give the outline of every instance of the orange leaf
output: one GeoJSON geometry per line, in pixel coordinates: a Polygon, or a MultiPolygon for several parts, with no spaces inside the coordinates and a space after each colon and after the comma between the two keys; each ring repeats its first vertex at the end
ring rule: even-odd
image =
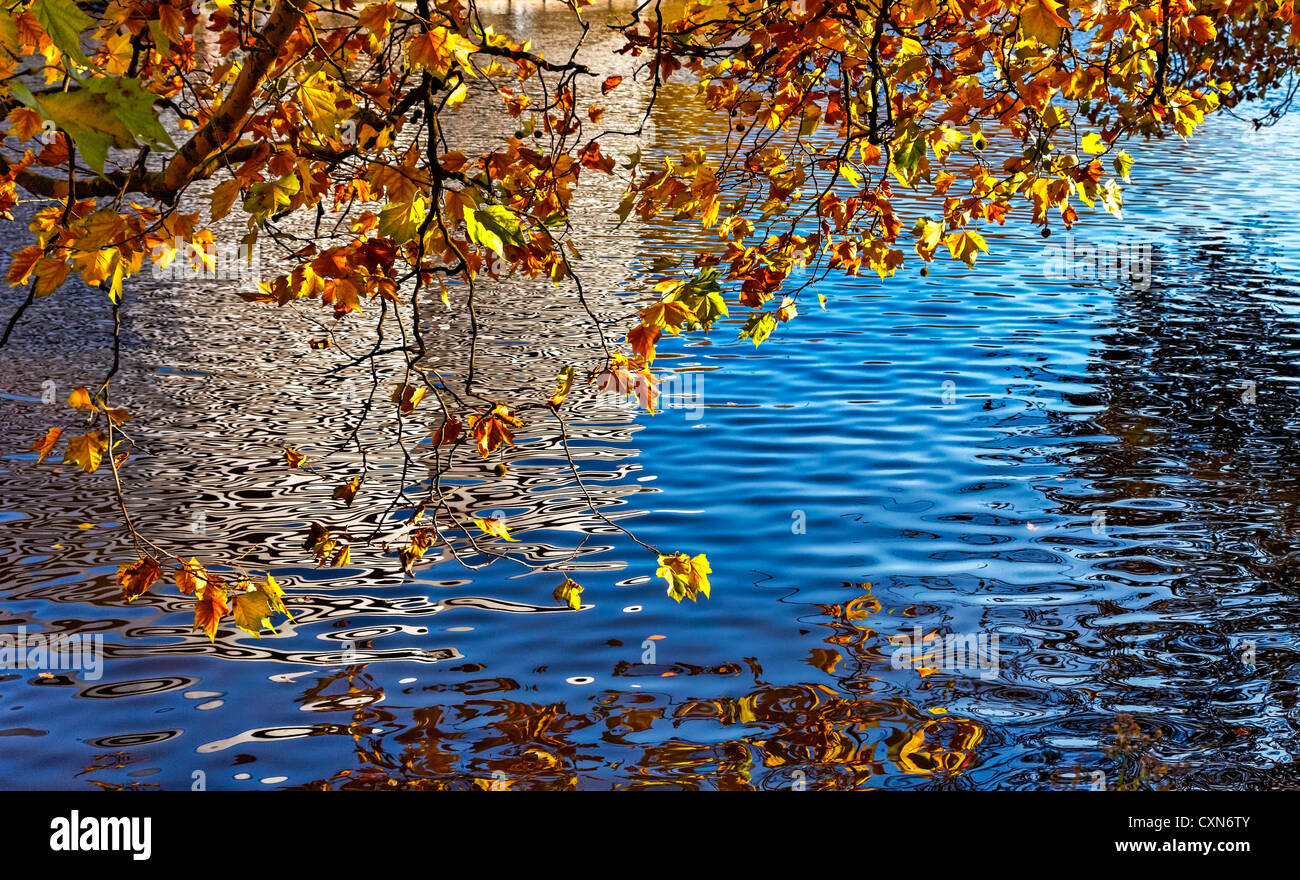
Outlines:
{"type": "Polygon", "coordinates": [[[122,590],[123,598],[129,602],[137,598],[149,589],[161,576],[161,568],[157,561],[150,557],[144,557],[133,563],[123,565],[119,567],[116,580],[122,590]]]}
{"type": "Polygon", "coordinates": [[[49,454],[62,433],[62,429],[57,427],[52,427],[40,438],[33,443],[31,447],[31,451],[39,453],[37,461],[38,463],[44,460],[49,454]]]}
{"type": "Polygon", "coordinates": [[[209,636],[210,640],[215,641],[215,636],[220,620],[231,612],[225,582],[214,576],[208,580],[195,605],[194,629],[203,631],[209,636]]]}
{"type": "Polygon", "coordinates": [[[391,398],[394,405],[398,407],[401,414],[406,415],[411,415],[425,394],[427,389],[423,386],[404,384],[394,390],[391,398]]]}
{"type": "Polygon", "coordinates": [[[469,422],[472,435],[476,440],[479,452],[484,459],[503,443],[513,447],[514,443],[511,428],[522,426],[523,422],[514,415],[513,411],[502,405],[498,404],[485,414],[478,414],[470,417],[469,422]]]}
{"type": "Polygon", "coordinates": [[[174,578],[176,585],[182,594],[187,595],[201,594],[208,582],[207,573],[205,567],[192,557],[190,561],[175,571],[174,578]]]}
{"type": "Polygon", "coordinates": [[[461,423],[453,416],[449,416],[444,421],[431,435],[431,441],[434,446],[439,446],[454,443],[461,433],[462,427],[461,423]]]}
{"type": "Polygon", "coordinates": [[[90,396],[88,390],[85,386],[78,386],[71,392],[67,401],[68,405],[76,409],[91,410],[95,408],[90,396]]]}

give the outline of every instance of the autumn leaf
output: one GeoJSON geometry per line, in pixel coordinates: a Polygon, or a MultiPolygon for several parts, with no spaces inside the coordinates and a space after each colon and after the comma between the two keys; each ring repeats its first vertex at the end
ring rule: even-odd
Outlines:
{"type": "Polygon", "coordinates": [[[108,447],[108,439],[101,431],[93,431],[85,435],[81,435],[69,438],[62,462],[75,464],[87,473],[92,473],[99,467],[104,453],[108,447]]]}
{"type": "Polygon", "coordinates": [[[346,483],[335,488],[333,492],[332,497],[337,500],[342,500],[350,507],[361,484],[361,476],[355,476],[346,483]]]}
{"type": "Polygon", "coordinates": [[[601,91],[602,95],[607,95],[619,86],[624,78],[620,76],[613,75],[606,78],[601,85],[601,91]]]}
{"type": "Polygon", "coordinates": [[[1130,173],[1134,163],[1133,157],[1126,151],[1120,151],[1115,157],[1112,163],[1115,172],[1120,178],[1126,182],[1130,182],[1130,173]]]}
{"type": "Polygon", "coordinates": [[[1084,136],[1081,143],[1082,149],[1086,152],[1094,155],[1103,153],[1109,148],[1100,135],[1095,132],[1090,132],[1084,136]]]}
{"type": "Polygon", "coordinates": [[[440,446],[454,443],[461,433],[462,425],[454,416],[448,416],[439,427],[432,432],[431,441],[434,446],[440,446]]]}
{"type": "Polygon", "coordinates": [[[1217,30],[1212,19],[1205,15],[1197,15],[1190,18],[1188,22],[1190,32],[1193,39],[1198,43],[1209,43],[1217,38],[1217,30]]]}
{"type": "Polygon", "coordinates": [[[655,575],[664,578],[668,584],[668,595],[679,603],[686,597],[697,602],[698,595],[702,594],[707,598],[710,594],[710,586],[707,575],[712,571],[705,556],[701,554],[691,558],[687,554],[679,552],[668,556],[662,555],[658,556],[659,566],[655,575]]]}
{"type": "Polygon", "coordinates": [[[1020,11],[1020,23],[1022,31],[1027,35],[1035,38],[1047,46],[1055,48],[1061,40],[1061,29],[1071,27],[1070,22],[1060,14],[1064,5],[1056,0],[1027,0],[1020,11]]]}
{"type": "Polygon", "coordinates": [[[207,583],[208,578],[206,568],[193,557],[174,572],[174,578],[176,585],[181,593],[185,595],[194,595],[202,592],[207,583]]]}
{"type": "Polygon", "coordinates": [[[113,425],[120,426],[131,418],[127,410],[123,408],[102,408],[104,414],[113,425]]]}
{"type": "Polygon", "coordinates": [[[503,405],[498,404],[486,413],[472,415],[469,419],[471,434],[475,439],[481,456],[485,458],[503,443],[510,446],[514,446],[512,428],[523,426],[523,420],[515,416],[513,411],[503,405]]]}
{"type": "Polygon", "coordinates": [[[23,142],[29,140],[43,130],[43,121],[39,113],[26,107],[18,107],[11,111],[9,115],[10,128],[8,133],[18,141],[23,142]]]}
{"type": "Polygon", "coordinates": [[[216,577],[210,577],[195,603],[194,629],[205,632],[213,643],[221,619],[231,613],[225,582],[216,577]]]}
{"type": "Polygon", "coordinates": [[[574,581],[566,577],[564,581],[553,590],[553,597],[556,601],[569,606],[573,611],[581,610],[581,595],[584,588],[574,581]]]}
{"type": "Polygon", "coordinates": [[[516,542],[517,540],[512,537],[504,522],[501,518],[489,517],[473,519],[473,523],[482,531],[490,536],[501,538],[509,542],[516,542]]]}
{"type": "Polygon", "coordinates": [[[413,38],[407,45],[407,54],[413,67],[427,69],[434,75],[440,78],[445,78],[453,66],[458,66],[470,75],[474,75],[469,56],[479,50],[473,42],[446,28],[434,27],[413,38]]]}
{"type": "Polygon", "coordinates": [[[739,333],[739,338],[748,338],[757,346],[767,339],[776,327],[778,322],[775,316],[769,313],[759,313],[748,318],[744,323],[739,333]]]}
{"type": "Polygon", "coordinates": [[[39,463],[45,459],[50,453],[62,433],[62,429],[57,427],[53,427],[48,429],[44,435],[33,443],[30,448],[32,452],[38,452],[38,457],[37,462],[39,463]]]}
{"type": "Polygon", "coordinates": [[[283,601],[284,592],[274,577],[268,573],[265,578],[258,586],[267,598],[267,602],[274,613],[283,614],[292,619],[283,601]]]}
{"type": "Polygon", "coordinates": [[[399,559],[403,573],[409,576],[413,575],[413,569],[415,564],[428,550],[432,545],[433,540],[437,533],[432,529],[425,528],[414,530],[407,546],[399,550],[399,559]]]}
{"type": "Polygon", "coordinates": [[[230,179],[220,183],[209,193],[208,197],[211,206],[210,211],[211,218],[214,222],[221,219],[229,214],[234,204],[239,198],[241,194],[240,182],[236,179],[230,179]]]}
{"type": "Polygon", "coordinates": [[[261,630],[265,628],[275,632],[270,620],[273,611],[267,596],[261,589],[253,588],[235,593],[233,601],[233,618],[236,626],[260,639],[261,630]]]}
{"type": "Polygon", "coordinates": [[[628,342],[635,354],[641,357],[648,363],[653,363],[656,352],[655,346],[662,334],[661,330],[657,327],[640,324],[628,332],[627,337],[628,342]]]}
{"type": "Polygon", "coordinates": [[[33,245],[24,248],[14,254],[7,272],[7,279],[11,286],[26,283],[31,276],[37,263],[42,259],[43,251],[41,247],[33,245]]]}
{"type": "Polygon", "coordinates": [[[962,259],[970,268],[974,266],[979,251],[988,252],[987,244],[981,235],[973,230],[964,230],[950,234],[944,241],[954,259],[962,259]]]}
{"type": "Polygon", "coordinates": [[[49,296],[63,284],[70,272],[70,267],[65,260],[58,259],[51,257],[44,257],[38,260],[33,270],[36,281],[33,294],[38,298],[49,296]]]}
{"type": "Polygon", "coordinates": [[[283,453],[287,466],[292,469],[297,469],[302,467],[308,462],[308,457],[302,453],[288,446],[283,446],[283,453]]]}
{"type": "Polygon", "coordinates": [[[550,407],[555,408],[559,407],[569,394],[574,380],[575,370],[574,365],[568,365],[559,374],[556,381],[556,387],[552,395],[547,402],[550,407]]]}
{"type": "Polygon", "coordinates": [[[671,302],[658,302],[646,308],[641,314],[642,324],[648,327],[665,329],[672,334],[677,334],[687,322],[696,320],[694,312],[682,302],[673,301],[671,302]]]}
{"type": "Polygon", "coordinates": [[[392,401],[402,415],[411,415],[424,396],[427,390],[424,386],[404,384],[394,390],[391,396],[392,401]]]}
{"type": "Polygon", "coordinates": [[[128,602],[133,601],[148,590],[162,575],[161,567],[157,561],[150,557],[144,557],[133,563],[125,564],[119,567],[116,579],[124,599],[128,602]]]}
{"type": "Polygon", "coordinates": [[[76,409],[89,410],[95,409],[95,406],[91,399],[88,389],[84,386],[77,386],[70,394],[67,401],[68,405],[76,409]]]}

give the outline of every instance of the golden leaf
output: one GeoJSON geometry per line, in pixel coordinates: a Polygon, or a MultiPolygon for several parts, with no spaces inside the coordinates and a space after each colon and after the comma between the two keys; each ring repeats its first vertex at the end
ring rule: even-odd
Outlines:
{"type": "Polygon", "coordinates": [[[33,443],[30,447],[31,451],[39,453],[37,461],[38,463],[44,460],[50,453],[62,433],[62,429],[57,427],[52,427],[46,431],[44,435],[33,443]]]}
{"type": "Polygon", "coordinates": [[[208,579],[206,568],[193,557],[174,572],[174,580],[181,593],[185,595],[194,595],[202,592],[207,583],[208,579]]]}
{"type": "Polygon", "coordinates": [[[161,576],[161,568],[158,562],[150,557],[144,557],[133,563],[125,564],[119,567],[116,579],[125,600],[130,602],[137,598],[149,589],[161,576]]]}
{"type": "Polygon", "coordinates": [[[100,465],[102,457],[108,446],[108,439],[102,432],[94,431],[88,434],[73,437],[69,439],[62,462],[77,464],[85,473],[93,473],[100,465]]]}

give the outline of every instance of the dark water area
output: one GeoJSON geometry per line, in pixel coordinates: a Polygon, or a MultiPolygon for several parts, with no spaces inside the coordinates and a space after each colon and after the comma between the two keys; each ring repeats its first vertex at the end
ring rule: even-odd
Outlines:
{"type": "MultiPolygon", "coordinates": [[[[157,541],[199,559],[239,556],[283,583],[296,621],[258,639],[225,625],[214,642],[191,630],[192,604],[168,586],[124,605],[113,575],[133,551],[106,479],[36,464],[27,444],[68,412],[41,401],[104,375],[111,338],[106,301],[71,284],[31,310],[0,360],[0,631],[104,635],[103,676],[0,669],[0,788],[331,788],[1080,788],[1130,778],[1138,751],[1116,752],[1116,721],[1129,716],[1149,740],[1147,788],[1298,788],[1297,741],[1300,404],[1300,284],[1297,279],[1300,125],[1293,119],[1259,135],[1225,116],[1191,142],[1140,143],[1122,220],[1086,211],[1069,241],[1148,259],[1143,272],[1052,272],[1050,249],[1068,241],[1059,225],[1048,240],[1024,222],[993,231],[975,270],[941,259],[927,276],[826,278],[801,303],[802,314],[758,349],[722,324],[707,338],[662,345],[671,406],[649,417],[577,388],[570,428],[576,462],[599,509],[653,545],[709,555],[713,598],[679,606],[666,596],[652,556],[594,518],[561,453],[557,426],[540,418],[521,430],[505,478],[468,455],[451,476],[461,510],[505,515],[524,558],[552,562],[586,587],[580,612],[554,605],[555,577],[503,563],[472,572],[446,558],[403,580],[393,556],[357,545],[347,568],[315,569],[300,546],[310,520],[348,516],[355,536],[401,527],[383,516],[385,493],[419,482],[394,455],[379,455],[352,511],[329,498],[358,457],[343,444],[372,377],[346,363],[372,340],[362,322],[334,349],[311,350],[327,310],[250,308],[222,284],[137,283],[123,312],[124,372],[115,385],[139,451],[122,470],[134,519],[157,541]],[[990,663],[895,662],[901,638],[972,638],[990,663]],[[335,467],[333,481],[283,468],[284,441],[335,467]]],[[[484,368],[498,393],[545,386],[560,368],[599,351],[574,292],[512,280],[484,290],[484,368]]],[[[659,223],[613,224],[618,181],[581,191],[599,215],[578,233],[586,289],[602,316],[630,315],[655,283],[654,260],[689,255],[702,239],[659,223]]],[[[425,316],[433,363],[450,381],[463,376],[467,322],[454,289],[449,309],[432,297],[425,316]]],[[[688,99],[670,93],[640,145],[652,154],[688,132],[709,140],[688,99]]],[[[362,432],[372,443],[394,440],[378,422],[362,432]]],[[[6,317],[23,294],[0,294],[6,317]]]]}

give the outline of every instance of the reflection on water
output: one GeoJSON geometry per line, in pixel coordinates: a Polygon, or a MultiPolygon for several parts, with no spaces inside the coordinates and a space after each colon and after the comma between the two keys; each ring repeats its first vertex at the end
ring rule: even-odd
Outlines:
{"type": "MultiPolygon", "coordinates": [[[[289,591],[294,621],[259,640],[225,627],[214,644],[190,630],[189,602],[165,590],[123,606],[112,576],[130,544],[102,483],[34,464],[25,444],[55,418],[40,400],[49,381],[65,394],[107,364],[108,313],[97,292],[66,290],[33,310],[0,363],[5,431],[0,477],[0,630],[105,635],[104,679],[12,669],[0,674],[0,785],[188,788],[200,772],[209,788],[643,788],[1071,788],[1125,772],[1114,748],[1116,716],[1131,715],[1177,786],[1294,786],[1297,718],[1296,484],[1300,292],[1295,281],[1297,187],[1259,195],[1257,180],[1284,177],[1298,151],[1286,141],[1247,143],[1225,119],[1200,142],[1146,147],[1123,224],[1088,215],[1077,239],[1152,245],[1151,283],[1046,276],[1044,242],[1030,231],[1000,230],[977,270],[938,265],[931,276],[827,281],[828,312],[798,319],[758,350],[727,332],[662,350],[661,361],[692,377],[698,408],[638,417],[578,388],[570,427],[576,458],[595,504],[649,542],[708,554],[715,570],[713,600],[691,608],[670,602],[649,561],[621,533],[593,520],[562,456],[557,428],[541,421],[522,431],[505,477],[467,458],[450,490],[459,510],[507,515],[521,556],[573,573],[586,587],[580,612],[553,605],[554,578],[500,565],[472,573],[444,559],[405,582],[381,547],[356,548],[346,569],[307,568],[300,544],[308,521],[341,516],[325,481],[280,465],[278,443],[289,442],[341,470],[360,465],[343,441],[370,374],[343,367],[369,338],[359,325],[338,349],[311,351],[315,313],[263,309],[255,321],[219,286],[142,285],[125,312],[123,397],[142,451],[125,468],[135,518],[156,537],[201,558],[245,553],[249,567],[271,567],[289,591]],[[936,647],[967,636],[998,639],[997,676],[950,666],[936,647]],[[920,641],[918,662],[896,663],[901,640],[920,641]]],[[[597,350],[576,297],[513,280],[481,293],[493,394],[546,385],[559,369],[597,350]]],[[[579,233],[589,294],[604,317],[622,317],[653,282],[655,258],[679,259],[698,239],[655,224],[618,227],[599,221],[579,233]]],[[[357,538],[401,527],[365,501],[402,486],[401,460],[376,460],[346,528],[357,538]]],[[[642,147],[664,149],[681,130],[711,143],[685,87],[670,88],[642,147]]],[[[434,365],[449,379],[458,376],[465,317],[434,302],[425,310],[434,365]]],[[[593,206],[617,197],[617,183],[584,192],[593,206]]]]}

